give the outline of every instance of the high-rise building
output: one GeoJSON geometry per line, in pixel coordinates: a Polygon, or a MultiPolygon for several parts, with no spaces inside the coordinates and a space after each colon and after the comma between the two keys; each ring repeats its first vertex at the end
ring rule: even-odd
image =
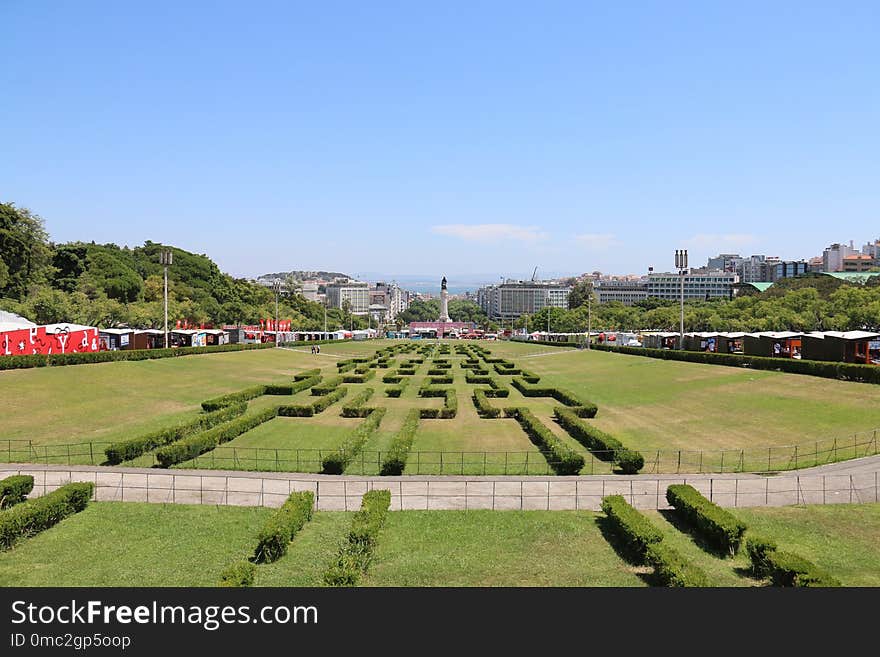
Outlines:
{"type": "Polygon", "coordinates": [[[707,269],[712,270],[717,270],[731,272],[736,272],[741,263],[743,262],[744,258],[738,254],[720,254],[713,258],[709,258],[707,265],[707,269]]]}
{"type": "Polygon", "coordinates": [[[492,319],[514,319],[524,314],[534,314],[547,306],[568,309],[568,298],[571,288],[554,281],[518,281],[508,280],[501,284],[480,288],[477,293],[477,300],[484,312],[492,319]]]}

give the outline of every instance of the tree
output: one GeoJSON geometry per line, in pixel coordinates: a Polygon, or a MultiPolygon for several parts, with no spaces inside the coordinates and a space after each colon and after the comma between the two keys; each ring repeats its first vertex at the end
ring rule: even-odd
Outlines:
{"type": "Polygon", "coordinates": [[[25,208],[17,208],[13,203],[0,203],[0,261],[5,265],[0,272],[0,296],[20,300],[26,296],[29,290],[46,281],[50,270],[51,252],[43,220],[25,208]]]}
{"type": "Polygon", "coordinates": [[[577,282],[573,285],[568,298],[569,308],[573,310],[586,304],[589,295],[593,293],[593,284],[592,280],[586,279],[577,282]]]}

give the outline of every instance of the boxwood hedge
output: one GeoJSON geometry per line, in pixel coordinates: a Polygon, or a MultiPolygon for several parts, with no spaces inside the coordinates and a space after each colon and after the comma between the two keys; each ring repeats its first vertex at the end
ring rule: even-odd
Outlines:
{"type": "Polygon", "coordinates": [[[256,568],[254,564],[246,560],[241,560],[233,563],[226,567],[221,573],[219,587],[247,587],[252,585],[254,581],[256,568]]]}
{"type": "Polygon", "coordinates": [[[34,478],[30,475],[13,475],[0,480],[0,509],[6,509],[11,507],[24,501],[28,494],[32,491],[34,483],[34,478]]]}
{"type": "Polygon", "coordinates": [[[377,429],[386,411],[384,408],[374,408],[366,418],[336,450],[322,459],[322,474],[342,474],[346,468],[361,451],[364,445],[377,429]]]}
{"type": "Polygon", "coordinates": [[[559,475],[568,475],[577,474],[585,464],[584,456],[573,451],[566,445],[536,417],[526,408],[518,408],[514,415],[530,439],[544,455],[552,469],[559,475]]]}
{"type": "Polygon", "coordinates": [[[394,436],[384,457],[380,473],[382,475],[389,476],[402,475],[405,468],[409,452],[412,446],[419,423],[420,417],[419,409],[410,409],[407,414],[402,427],[394,436]]]}
{"type": "Polygon", "coordinates": [[[389,490],[374,490],[366,493],[363,497],[360,510],[354,515],[347,539],[324,574],[324,583],[330,586],[354,586],[369,567],[380,531],[385,523],[391,498],[389,490]]]}
{"type": "Polygon", "coordinates": [[[673,484],[668,486],[666,494],[667,501],[709,542],[720,550],[735,554],[739,548],[747,526],[729,512],[710,501],[691,486],[686,484],[673,484]]]}
{"type": "Polygon", "coordinates": [[[94,484],[90,482],[76,482],[64,485],[54,491],[11,507],[0,513],[0,551],[7,550],[17,541],[32,536],[53,526],[65,518],[81,511],[86,507],[94,491],[94,484]]]}
{"type": "Polygon", "coordinates": [[[268,563],[276,561],[287,553],[288,545],[296,534],[312,517],[314,502],[314,494],[310,491],[292,492],[285,503],[270,516],[258,534],[258,540],[254,555],[254,560],[259,563],[268,563]]]}

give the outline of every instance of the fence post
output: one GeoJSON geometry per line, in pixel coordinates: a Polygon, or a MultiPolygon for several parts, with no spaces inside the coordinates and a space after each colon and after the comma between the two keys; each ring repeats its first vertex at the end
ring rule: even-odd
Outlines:
{"type": "Polygon", "coordinates": [[[769,472],[771,469],[771,447],[768,447],[768,452],[767,467],[766,471],[769,472]]]}
{"type": "Polygon", "coordinates": [[[92,442],[89,442],[90,462],[91,465],[94,465],[93,444],[92,442]]]}
{"type": "Polygon", "coordinates": [[[724,456],[725,452],[722,448],[721,452],[721,456],[720,471],[722,474],[724,471],[724,456]]]}
{"type": "Polygon", "coordinates": [[[769,479],[765,479],[765,506],[769,505],[769,479]]]}
{"type": "Polygon", "coordinates": [[[699,472],[702,473],[703,457],[703,450],[700,450],[699,468],[699,472]]]}
{"type": "MultiPolygon", "coordinates": [[[[714,479],[710,477],[710,498],[709,496],[710,501],[713,501],[713,489],[714,479]]],[[[722,459],[723,457],[723,450],[722,452],[722,459]]]]}
{"type": "Polygon", "coordinates": [[[677,468],[676,473],[680,473],[681,461],[681,450],[678,450],[678,455],[677,468]]]}
{"type": "Polygon", "coordinates": [[[440,458],[440,473],[442,476],[443,472],[443,452],[441,451],[439,452],[440,458]]]}
{"type": "Polygon", "coordinates": [[[794,445],[794,458],[795,468],[797,471],[798,467],[798,445],[794,445]]]}

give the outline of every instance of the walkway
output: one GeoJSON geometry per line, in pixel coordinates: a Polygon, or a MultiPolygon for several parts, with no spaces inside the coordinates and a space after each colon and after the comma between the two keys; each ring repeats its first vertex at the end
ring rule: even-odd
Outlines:
{"type": "Polygon", "coordinates": [[[384,477],[236,471],[16,464],[0,464],[0,479],[13,474],[33,474],[35,481],[33,496],[41,495],[71,481],[89,481],[96,484],[95,499],[103,501],[131,501],[278,507],[293,490],[313,490],[318,510],[356,510],[365,491],[372,489],[389,489],[392,494],[392,509],[493,509],[498,510],[521,509],[552,510],[581,509],[597,510],[605,495],[622,494],[637,508],[666,509],[665,487],[674,483],[689,483],[720,505],[729,507],[872,502],[880,501],[880,455],[773,476],[750,474],[636,475],[612,475],[540,477],[505,476],[412,476],[384,477]]]}

